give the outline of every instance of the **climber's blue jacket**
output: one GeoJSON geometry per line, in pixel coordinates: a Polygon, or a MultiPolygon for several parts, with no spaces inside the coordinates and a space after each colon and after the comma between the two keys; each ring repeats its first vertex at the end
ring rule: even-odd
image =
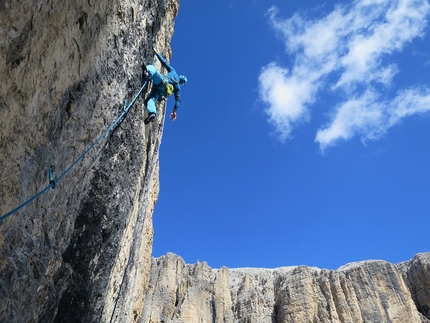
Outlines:
{"type": "Polygon", "coordinates": [[[156,54],[162,65],[168,70],[168,74],[164,76],[159,75],[163,78],[160,78],[159,82],[153,78],[153,83],[157,90],[162,95],[166,95],[165,89],[163,85],[163,81],[167,80],[167,82],[173,85],[174,89],[173,94],[174,92],[175,100],[174,110],[177,110],[179,108],[181,101],[181,91],[179,83],[179,78],[177,73],[173,67],[168,63],[164,57],[158,53],[156,54]]]}

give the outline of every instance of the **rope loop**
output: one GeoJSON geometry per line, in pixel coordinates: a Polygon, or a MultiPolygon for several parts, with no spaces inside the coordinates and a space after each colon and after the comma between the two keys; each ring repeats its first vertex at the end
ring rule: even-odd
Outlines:
{"type": "Polygon", "coordinates": [[[107,135],[110,131],[114,129],[119,122],[127,113],[141,94],[148,82],[146,80],[138,92],[127,107],[127,101],[124,101],[124,110],[121,115],[117,118],[107,130],[99,136],[95,142],[80,156],[64,172],[56,179],[54,174],[55,166],[51,166],[49,170],[49,186],[46,187],[41,191],[16,208],[4,215],[0,217],[0,222],[17,212],[22,208],[29,204],[40,196],[44,194],[49,188],[55,189],[57,183],[87,154],[96,146],[99,141],[107,135]]]}

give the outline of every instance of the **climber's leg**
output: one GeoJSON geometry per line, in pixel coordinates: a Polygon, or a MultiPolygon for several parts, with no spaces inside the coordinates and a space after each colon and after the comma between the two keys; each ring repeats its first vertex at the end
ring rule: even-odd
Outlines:
{"type": "Polygon", "coordinates": [[[156,101],[157,101],[159,97],[159,93],[153,88],[148,96],[145,101],[145,105],[148,112],[148,114],[155,113],[156,115],[156,101]]]}
{"type": "Polygon", "coordinates": [[[162,78],[160,74],[154,65],[147,65],[146,68],[149,73],[150,76],[152,81],[153,85],[158,85],[162,82],[162,78]]]}
{"type": "Polygon", "coordinates": [[[145,104],[148,114],[147,118],[144,121],[145,124],[147,124],[153,120],[155,118],[156,114],[156,101],[157,101],[159,97],[159,93],[153,88],[145,101],[145,104]]]}

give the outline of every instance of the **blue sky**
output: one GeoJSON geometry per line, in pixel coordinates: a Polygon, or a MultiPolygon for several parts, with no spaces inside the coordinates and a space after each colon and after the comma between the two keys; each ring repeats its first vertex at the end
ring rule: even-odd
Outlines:
{"type": "MultiPolygon", "coordinates": [[[[154,214],[154,240],[153,255],[157,257],[172,252],[182,256],[186,262],[207,261],[210,267],[273,267],[296,265],[305,265],[333,269],[350,262],[372,259],[382,259],[395,263],[410,259],[417,253],[429,251],[430,203],[430,107],[429,2],[425,0],[294,1],[264,0],[244,1],[183,1],[180,5],[172,44],[173,56],[171,62],[178,72],[188,77],[188,83],[183,89],[181,107],[176,121],[166,120],[160,155],[160,196],[154,214]]],[[[168,111],[172,109],[174,99],[169,98],[168,111]]]]}

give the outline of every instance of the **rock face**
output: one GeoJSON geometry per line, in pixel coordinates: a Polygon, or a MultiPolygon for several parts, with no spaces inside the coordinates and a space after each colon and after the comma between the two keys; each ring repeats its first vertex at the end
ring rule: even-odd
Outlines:
{"type": "Polygon", "coordinates": [[[406,275],[407,279],[407,283],[411,291],[412,297],[417,307],[418,311],[426,317],[430,319],[430,254],[429,253],[423,254],[417,256],[413,259],[403,264],[402,268],[406,275]]]}
{"type": "MultiPolygon", "coordinates": [[[[55,164],[57,176],[63,173],[113,122],[122,112],[124,99],[132,100],[142,85],[142,62],[151,63],[153,59],[153,47],[170,59],[170,42],[180,0],[127,0],[69,0],[63,1],[41,0],[22,0],[18,1],[1,1],[0,6],[0,217],[39,192],[48,185],[48,168],[55,164]]],[[[123,120],[83,158],[58,184],[33,202],[0,223],[0,322],[134,322],[139,317],[148,283],[152,245],[152,212],[158,193],[158,155],[165,105],[160,103],[157,121],[144,126],[143,98],[139,98],[123,120]]]]}
{"type": "Polygon", "coordinates": [[[165,105],[159,102],[157,120],[146,127],[143,122],[145,111],[140,97],[126,115],[84,158],[78,159],[123,112],[123,99],[131,100],[142,85],[142,62],[151,63],[153,46],[167,57],[171,56],[169,43],[173,33],[173,23],[178,11],[179,0],[65,0],[21,0],[0,2],[0,217],[48,186],[48,168],[55,164],[57,175],[66,173],[57,186],[0,223],[0,322],[95,322],[196,323],[211,322],[264,323],[305,322],[428,323],[430,316],[430,254],[420,254],[410,261],[397,265],[379,261],[371,261],[348,265],[334,271],[302,266],[273,269],[211,269],[205,262],[187,266],[181,258],[172,254],[156,259],[151,258],[153,233],[152,213],[158,194],[158,151],[161,139],[165,105]]]}
{"type": "Polygon", "coordinates": [[[346,323],[369,322],[376,323],[386,322],[397,323],[420,323],[429,322],[430,282],[430,253],[416,255],[414,259],[406,263],[395,265],[382,261],[368,261],[346,265],[336,270],[327,270],[303,266],[272,269],[211,269],[205,262],[192,265],[185,264],[181,258],[172,254],[152,260],[151,278],[141,322],[145,323],[165,321],[171,323],[233,322],[260,323],[308,322],[346,323]]]}

